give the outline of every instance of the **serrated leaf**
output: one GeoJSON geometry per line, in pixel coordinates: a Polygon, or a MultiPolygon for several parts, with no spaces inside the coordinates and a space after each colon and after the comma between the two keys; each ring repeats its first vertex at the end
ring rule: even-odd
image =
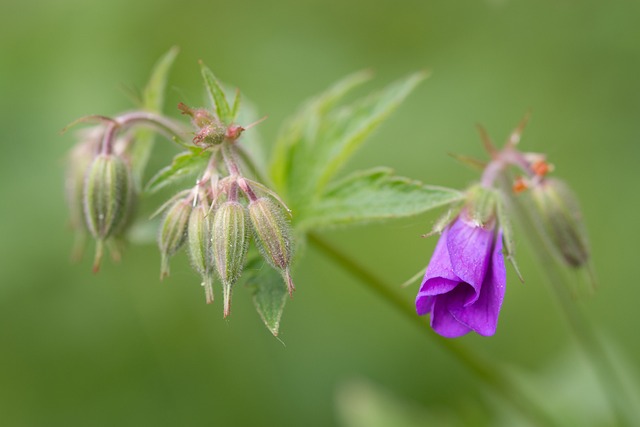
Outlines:
{"type": "Polygon", "coordinates": [[[301,146],[311,144],[315,136],[317,125],[326,114],[330,110],[351,91],[370,79],[371,73],[366,71],[362,71],[348,76],[335,84],[321,94],[306,102],[294,116],[287,121],[280,131],[274,150],[271,169],[271,175],[274,182],[279,189],[286,190],[285,183],[293,165],[294,152],[301,146]]]}
{"type": "MultiPolygon", "coordinates": [[[[321,194],[330,180],[350,158],[366,139],[399,105],[426,75],[425,73],[416,73],[394,83],[377,93],[346,106],[336,107],[330,102],[321,108],[312,109],[300,120],[294,121],[294,126],[289,126],[289,141],[279,144],[288,148],[278,153],[280,165],[275,165],[279,175],[274,176],[285,186],[287,198],[296,209],[303,209],[321,194]]],[[[330,96],[331,100],[340,99],[330,96]]]]}
{"type": "Polygon", "coordinates": [[[192,150],[180,153],[174,157],[170,165],[162,169],[150,179],[145,188],[145,192],[152,194],[168,185],[176,180],[184,177],[190,174],[195,173],[203,169],[208,161],[208,156],[202,154],[197,149],[192,150]]]}
{"type": "MultiPolygon", "coordinates": [[[[152,112],[160,113],[164,103],[164,95],[169,72],[179,50],[177,47],[173,47],[160,58],[154,66],[149,80],[143,92],[142,96],[143,108],[152,112]]],[[[132,167],[136,184],[139,187],[153,147],[155,133],[148,129],[140,129],[135,134],[134,143],[131,148],[132,167]]]]}
{"type": "Polygon", "coordinates": [[[230,124],[233,119],[232,112],[221,84],[218,81],[213,73],[204,63],[200,62],[202,76],[204,80],[207,91],[215,107],[219,119],[225,124],[230,124]]]}
{"type": "Polygon", "coordinates": [[[253,301],[257,311],[266,326],[273,335],[277,337],[279,332],[280,322],[286,302],[289,297],[287,288],[280,273],[264,263],[260,257],[256,256],[247,263],[244,274],[247,286],[253,289],[253,301]]]}
{"type": "Polygon", "coordinates": [[[411,216],[461,200],[465,196],[461,192],[448,188],[425,185],[418,181],[393,175],[391,170],[387,168],[375,168],[370,170],[357,172],[337,182],[328,188],[324,195],[306,210],[300,211],[297,217],[300,221],[298,227],[308,230],[340,225],[365,223],[372,221],[411,216]]]}

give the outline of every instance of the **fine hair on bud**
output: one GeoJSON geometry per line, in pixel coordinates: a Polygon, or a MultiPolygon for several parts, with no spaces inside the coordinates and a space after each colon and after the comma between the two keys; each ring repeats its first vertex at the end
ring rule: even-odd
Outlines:
{"type": "Polygon", "coordinates": [[[177,200],[167,211],[163,219],[158,236],[158,243],[161,254],[161,279],[169,275],[169,258],[177,252],[183,245],[187,238],[187,230],[192,207],[191,201],[187,198],[177,200]]]}
{"type": "Polygon", "coordinates": [[[531,190],[531,195],[534,206],[538,213],[538,223],[565,263],[573,267],[581,267],[589,261],[589,244],[579,205],[577,199],[569,187],[562,181],[558,179],[546,179],[531,190]]]}
{"type": "Polygon", "coordinates": [[[245,208],[237,201],[227,201],[218,207],[213,222],[213,261],[223,285],[224,303],[224,316],[227,317],[230,313],[230,306],[232,287],[237,281],[241,275],[245,260],[249,241],[249,226],[245,212],[245,208]]]}
{"type": "Polygon", "coordinates": [[[294,291],[294,286],[289,273],[293,247],[290,227],[281,206],[269,198],[262,197],[255,200],[251,201],[248,208],[256,242],[259,249],[264,258],[274,267],[282,271],[285,277],[290,294],[294,291]]]}
{"type": "Polygon", "coordinates": [[[209,214],[209,206],[203,203],[198,203],[192,210],[189,217],[187,229],[187,237],[189,253],[192,266],[202,277],[205,290],[206,300],[208,304],[213,302],[213,291],[212,287],[213,277],[213,268],[211,260],[212,248],[211,217],[209,214]]]}
{"type": "Polygon", "coordinates": [[[102,256],[104,240],[120,232],[126,223],[133,205],[134,193],[132,176],[127,164],[121,157],[110,154],[101,154],[96,157],[88,168],[84,186],[83,197],[85,220],[89,231],[97,240],[96,254],[94,262],[94,272],[98,271],[102,256]]]}
{"type": "Polygon", "coordinates": [[[133,183],[129,167],[123,159],[117,156],[100,154],[93,160],[87,172],[84,188],[84,208],[87,227],[93,236],[98,239],[107,239],[125,221],[133,196],[133,183]]]}

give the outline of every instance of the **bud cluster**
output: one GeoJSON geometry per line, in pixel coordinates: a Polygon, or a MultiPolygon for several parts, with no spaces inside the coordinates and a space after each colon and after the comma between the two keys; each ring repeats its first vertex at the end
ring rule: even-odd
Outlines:
{"type": "Polygon", "coordinates": [[[209,152],[211,157],[207,168],[188,195],[184,196],[180,193],[167,211],[159,239],[159,245],[163,256],[162,277],[169,271],[166,261],[184,242],[188,242],[188,249],[193,267],[202,277],[207,303],[214,301],[212,284],[215,276],[222,284],[224,317],[230,314],[232,290],[240,278],[244,267],[250,242],[253,238],[265,260],[281,272],[291,295],[294,290],[294,285],[290,275],[293,243],[290,228],[285,213],[288,209],[276,194],[263,185],[244,176],[236,159],[237,141],[245,128],[232,124],[223,127],[220,120],[207,110],[192,109],[182,104],[178,107],[185,114],[191,116],[193,125],[198,129],[192,142],[209,152]]]}
{"type": "MultiPolygon", "coordinates": [[[[240,280],[250,243],[253,239],[264,259],[281,273],[291,295],[295,288],[290,274],[293,246],[292,235],[287,217],[288,209],[277,195],[266,186],[245,176],[238,161],[238,140],[246,128],[233,123],[224,123],[217,114],[205,109],[194,109],[180,103],[177,108],[190,118],[195,130],[192,143],[203,150],[198,155],[209,155],[209,162],[193,188],[181,191],[165,203],[155,214],[163,213],[157,239],[161,257],[161,279],[169,275],[169,259],[186,245],[193,269],[201,276],[207,303],[214,302],[213,283],[217,277],[222,285],[225,317],[229,315],[233,286],[240,280]]],[[[164,117],[142,112],[131,112],[112,119],[100,116],[92,116],[79,121],[97,120],[102,124],[84,135],[82,140],[70,155],[66,187],[71,216],[71,223],[80,239],[88,233],[97,241],[94,271],[98,271],[105,246],[117,257],[118,244],[131,221],[137,198],[137,186],[132,174],[131,133],[127,131],[135,124],[150,124],[162,131],[181,136],[184,132],[164,117]]]]}

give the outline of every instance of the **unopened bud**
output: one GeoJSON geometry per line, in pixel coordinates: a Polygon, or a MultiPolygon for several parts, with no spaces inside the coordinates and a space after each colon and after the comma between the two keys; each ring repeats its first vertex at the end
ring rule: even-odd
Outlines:
{"type": "Polygon", "coordinates": [[[265,259],[273,266],[282,271],[289,290],[290,296],[295,289],[289,270],[292,256],[293,247],[290,228],[283,211],[281,207],[268,198],[263,197],[252,201],[249,205],[249,211],[258,247],[265,259]]]}
{"type": "Polygon", "coordinates": [[[126,221],[133,201],[133,183],[130,171],[124,160],[118,156],[101,154],[94,159],[88,170],[84,187],[84,210],[87,227],[91,233],[98,241],[98,245],[94,267],[94,271],[98,271],[102,252],[102,242],[119,230],[126,221]]]}
{"type": "Polygon", "coordinates": [[[191,211],[191,201],[188,199],[180,199],[173,204],[168,210],[164,217],[160,230],[158,241],[161,254],[161,279],[169,275],[169,257],[175,254],[182,246],[185,242],[187,237],[187,229],[191,211]]]}
{"type": "Polygon", "coordinates": [[[190,213],[187,230],[189,254],[193,268],[202,276],[206,297],[207,304],[213,302],[213,291],[212,287],[213,275],[213,271],[211,263],[212,244],[211,221],[207,206],[203,204],[198,204],[190,213]]]}
{"type": "Polygon", "coordinates": [[[478,226],[483,227],[489,225],[494,221],[496,214],[497,193],[494,190],[477,185],[479,186],[472,187],[468,192],[468,195],[466,207],[466,214],[471,222],[478,226]]]}
{"type": "Polygon", "coordinates": [[[557,179],[546,179],[531,190],[532,199],[539,215],[540,222],[549,239],[565,262],[572,267],[579,267],[587,263],[589,256],[589,245],[577,198],[565,183],[557,179]]]}
{"type": "Polygon", "coordinates": [[[245,213],[245,208],[239,203],[235,201],[227,201],[220,206],[216,212],[213,223],[213,260],[223,285],[224,307],[224,316],[227,317],[230,313],[230,304],[232,287],[240,277],[244,265],[249,239],[248,224],[245,213]]]}
{"type": "Polygon", "coordinates": [[[227,131],[226,127],[216,120],[210,124],[203,126],[193,139],[194,144],[203,147],[207,147],[221,144],[225,140],[227,131]]]}

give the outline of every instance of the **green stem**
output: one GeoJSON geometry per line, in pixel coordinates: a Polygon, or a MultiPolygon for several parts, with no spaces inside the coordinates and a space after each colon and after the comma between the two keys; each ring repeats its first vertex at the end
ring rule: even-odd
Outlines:
{"type": "Polygon", "coordinates": [[[549,242],[541,231],[539,225],[528,209],[514,196],[508,198],[509,205],[512,215],[517,218],[523,232],[526,236],[535,255],[538,259],[539,264],[545,266],[544,271],[550,283],[550,288],[573,335],[596,375],[602,387],[616,418],[617,425],[624,426],[640,426],[640,414],[634,409],[636,406],[625,389],[625,385],[594,327],[571,293],[571,287],[566,277],[566,272],[560,268],[558,260],[553,256],[554,251],[549,242]]]}
{"type": "Polygon", "coordinates": [[[439,336],[426,327],[422,319],[418,317],[412,304],[392,290],[390,286],[348,256],[314,233],[308,233],[308,239],[311,244],[334,262],[352,275],[394,307],[408,320],[434,340],[465,366],[480,380],[535,425],[543,427],[559,426],[557,422],[541,408],[537,406],[517,384],[494,364],[485,358],[471,351],[459,342],[439,336]]]}

